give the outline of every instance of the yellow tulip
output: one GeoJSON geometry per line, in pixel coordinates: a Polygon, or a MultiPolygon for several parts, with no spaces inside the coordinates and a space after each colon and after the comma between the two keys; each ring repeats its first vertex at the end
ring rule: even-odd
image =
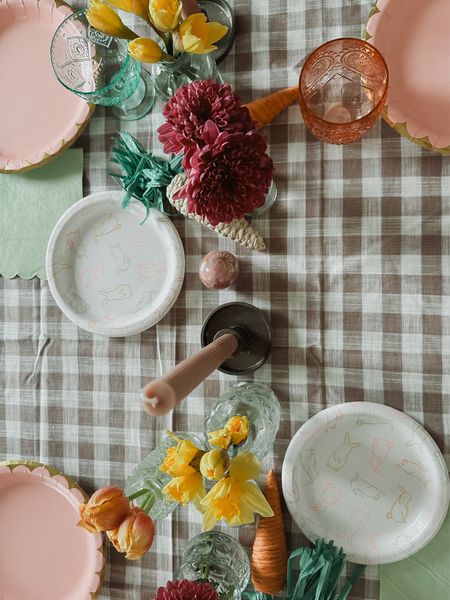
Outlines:
{"type": "Polygon", "coordinates": [[[249,433],[250,422],[247,416],[234,415],[228,422],[225,426],[225,429],[229,432],[233,444],[238,445],[248,438],[249,433]]]}
{"type": "Polygon", "coordinates": [[[147,0],[107,0],[109,4],[113,6],[118,9],[135,14],[145,20],[148,20],[148,4],[147,0]]]}
{"type": "Polygon", "coordinates": [[[207,531],[213,528],[216,522],[224,518],[230,526],[240,526],[254,522],[255,518],[255,512],[265,517],[270,517],[274,514],[264,495],[256,484],[252,482],[239,480],[232,477],[225,477],[218,482],[214,486],[202,500],[200,504],[203,508],[204,515],[203,524],[203,530],[207,531]]]}
{"type": "Polygon", "coordinates": [[[130,513],[117,529],[107,532],[107,536],[118,552],[124,553],[126,558],[130,560],[136,560],[142,557],[148,551],[152,544],[155,532],[153,520],[140,508],[134,507],[130,513]]]}
{"type": "Polygon", "coordinates": [[[225,450],[229,447],[232,442],[230,433],[225,428],[217,430],[208,433],[208,441],[211,446],[214,446],[225,450]]]}
{"type": "Polygon", "coordinates": [[[80,518],[78,525],[90,532],[101,532],[116,529],[130,512],[131,508],[129,500],[124,494],[122,490],[114,486],[106,486],[96,491],[91,497],[87,503],[82,503],[79,508],[80,518]]]}
{"type": "Polygon", "coordinates": [[[148,38],[136,38],[128,43],[128,50],[133,58],[141,62],[150,63],[154,63],[158,62],[163,58],[164,54],[158,44],[154,41],[148,38]]]}
{"type": "Polygon", "coordinates": [[[177,30],[180,19],[182,10],[182,2],[179,0],[149,0],[148,8],[151,21],[155,26],[158,29],[163,32],[171,32],[177,30]]]}
{"type": "Polygon", "coordinates": [[[135,38],[138,36],[125,25],[115,11],[109,6],[98,0],[91,0],[90,5],[87,11],[86,16],[91,26],[106,34],[111,36],[130,40],[135,38]]]}
{"type": "Polygon", "coordinates": [[[202,13],[195,13],[186,18],[179,27],[179,32],[183,49],[186,52],[196,54],[203,54],[208,53],[217,49],[213,44],[221,39],[228,31],[227,27],[216,22],[207,22],[206,16],[202,13]]]}
{"type": "Polygon", "coordinates": [[[206,493],[203,483],[202,473],[195,471],[186,475],[175,477],[163,488],[163,492],[168,500],[185,504],[192,501],[197,503],[201,501],[206,493]]]}
{"type": "Polygon", "coordinates": [[[208,479],[217,481],[224,476],[226,468],[226,459],[223,452],[213,449],[203,455],[200,464],[200,471],[203,476],[208,479]]]}
{"type": "Polygon", "coordinates": [[[166,452],[166,456],[163,462],[160,466],[160,470],[168,474],[173,477],[177,477],[189,474],[198,471],[200,460],[204,452],[197,447],[194,443],[189,440],[181,440],[170,432],[167,433],[178,442],[177,446],[169,448],[166,452]]]}
{"type": "Polygon", "coordinates": [[[247,452],[243,452],[232,458],[229,471],[231,477],[241,481],[245,481],[251,479],[258,479],[261,472],[261,466],[259,460],[253,453],[247,452]]]}

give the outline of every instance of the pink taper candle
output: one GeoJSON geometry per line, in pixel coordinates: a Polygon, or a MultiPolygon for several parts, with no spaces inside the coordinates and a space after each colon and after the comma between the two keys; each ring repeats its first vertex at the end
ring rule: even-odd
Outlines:
{"type": "Polygon", "coordinates": [[[144,409],[153,416],[162,416],[171,410],[227,359],[231,357],[238,348],[238,337],[232,333],[225,333],[206,346],[195,355],[184,360],[166,375],[149,383],[142,389],[141,396],[144,409]]]}

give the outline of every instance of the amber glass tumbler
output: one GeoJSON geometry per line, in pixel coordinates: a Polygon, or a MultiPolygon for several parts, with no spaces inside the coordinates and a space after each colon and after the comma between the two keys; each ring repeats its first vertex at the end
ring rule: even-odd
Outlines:
{"type": "Polygon", "coordinates": [[[299,98],[301,112],[306,126],[317,138],[332,144],[346,144],[356,141],[372,127],[380,116],[386,100],[388,88],[388,71],[384,58],[376,48],[361,39],[353,38],[340,38],[325,43],[310,54],[306,60],[300,74],[299,85],[299,98]]]}

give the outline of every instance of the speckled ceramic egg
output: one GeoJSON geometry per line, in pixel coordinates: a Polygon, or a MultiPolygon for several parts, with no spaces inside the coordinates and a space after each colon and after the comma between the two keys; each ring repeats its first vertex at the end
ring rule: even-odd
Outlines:
{"type": "Polygon", "coordinates": [[[237,258],[231,253],[224,251],[212,251],[203,257],[199,269],[199,276],[202,283],[209,289],[225,289],[234,285],[239,275],[239,264],[237,258]]]}

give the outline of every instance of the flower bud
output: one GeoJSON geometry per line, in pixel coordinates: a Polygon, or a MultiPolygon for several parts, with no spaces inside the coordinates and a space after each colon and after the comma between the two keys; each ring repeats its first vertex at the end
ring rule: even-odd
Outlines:
{"type": "Polygon", "coordinates": [[[106,532],[107,536],[117,551],[124,554],[127,559],[132,560],[136,560],[142,557],[151,547],[155,533],[154,521],[138,507],[134,507],[129,514],[116,530],[106,532]]]}
{"type": "Polygon", "coordinates": [[[163,32],[171,32],[177,29],[180,20],[182,9],[182,2],[179,0],[149,0],[148,10],[149,10],[150,19],[157,29],[163,32]]]}
{"type": "Polygon", "coordinates": [[[223,452],[213,449],[203,455],[200,464],[200,470],[202,475],[209,480],[213,480],[217,481],[223,477],[226,469],[226,463],[224,459],[223,452]]]}
{"type": "Polygon", "coordinates": [[[80,517],[79,526],[93,533],[98,532],[107,531],[117,528],[130,512],[131,508],[128,498],[124,494],[122,490],[114,486],[107,486],[96,491],[91,497],[87,503],[81,504],[79,509],[80,517]]]}
{"type": "Polygon", "coordinates": [[[116,12],[109,6],[98,0],[91,0],[86,16],[91,26],[108,35],[119,38],[127,39],[131,40],[137,37],[135,33],[128,28],[122,21],[116,12]]]}

